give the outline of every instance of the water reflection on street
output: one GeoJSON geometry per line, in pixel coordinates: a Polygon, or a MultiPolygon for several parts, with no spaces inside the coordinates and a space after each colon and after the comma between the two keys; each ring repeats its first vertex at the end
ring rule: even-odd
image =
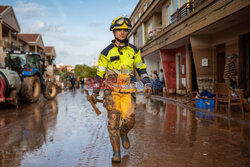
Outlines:
{"type": "Polygon", "coordinates": [[[138,94],[137,98],[136,119],[136,124],[129,134],[131,144],[131,148],[127,150],[122,149],[122,164],[111,164],[112,151],[107,130],[107,115],[101,104],[97,104],[98,108],[103,112],[100,116],[96,116],[90,105],[86,100],[85,94],[78,90],[73,91],[69,91],[58,94],[57,100],[49,101],[42,99],[38,103],[30,104],[22,104],[18,109],[4,108],[0,108],[0,166],[4,167],[9,166],[13,167],[18,166],[109,166],[146,166],[150,167],[159,166],[190,166],[194,167],[205,166],[218,166],[222,167],[231,166],[250,166],[250,129],[248,120],[242,123],[214,115],[188,109],[166,101],[164,102],[153,99],[148,99],[144,98],[143,94],[138,94]]]}
{"type": "Polygon", "coordinates": [[[27,152],[31,152],[35,150],[39,149],[47,142],[47,138],[46,138],[48,131],[52,131],[56,124],[57,108],[57,103],[54,99],[50,101],[40,101],[40,103],[27,104],[23,104],[16,108],[5,108],[0,110],[0,146],[2,163],[1,166],[19,166],[22,158],[27,152]]]}
{"type": "MultiPolygon", "coordinates": [[[[147,160],[147,165],[154,165],[155,162],[162,167],[164,163],[170,166],[226,166],[250,166],[250,121],[245,119],[243,123],[229,119],[224,119],[223,116],[219,117],[212,114],[206,114],[209,110],[213,114],[214,109],[207,109],[206,112],[189,110],[167,102],[165,103],[152,99],[146,101],[146,108],[148,113],[155,115],[154,119],[159,119],[156,121],[158,125],[154,125],[153,128],[158,126],[161,131],[157,132],[154,130],[151,131],[152,136],[158,136],[157,141],[162,141],[160,145],[155,145],[151,148],[160,152],[154,153],[148,157],[154,157],[150,160],[147,160]]],[[[144,120],[144,122],[152,122],[150,121],[144,120]]]]}

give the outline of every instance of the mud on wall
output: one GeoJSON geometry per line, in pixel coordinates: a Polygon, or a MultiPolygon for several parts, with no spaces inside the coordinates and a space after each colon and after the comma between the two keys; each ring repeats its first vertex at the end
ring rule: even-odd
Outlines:
{"type": "MultiPolygon", "coordinates": [[[[207,90],[211,92],[214,92],[214,85],[216,82],[217,63],[216,60],[217,59],[216,54],[214,50],[215,47],[218,43],[215,42],[217,39],[213,41],[211,37],[213,36],[209,35],[211,36],[204,35],[200,35],[198,36],[191,36],[190,39],[193,53],[197,75],[197,79],[198,87],[200,92],[203,90],[207,90]],[[206,65],[202,65],[202,61],[203,59],[207,59],[208,60],[208,64],[206,65]]],[[[228,39],[225,41],[221,41],[221,43],[225,43],[225,55],[226,53],[225,60],[226,63],[228,60],[228,56],[234,53],[238,54],[239,50],[238,49],[238,41],[237,37],[232,38],[228,39]]],[[[239,69],[239,66],[237,61],[236,64],[236,68],[239,69]]]]}

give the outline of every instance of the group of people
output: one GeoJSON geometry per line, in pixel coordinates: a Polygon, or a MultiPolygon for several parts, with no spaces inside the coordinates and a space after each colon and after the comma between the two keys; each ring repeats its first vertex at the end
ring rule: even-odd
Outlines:
{"type": "Polygon", "coordinates": [[[77,85],[78,88],[78,83],[82,90],[84,87],[84,78],[81,78],[78,82],[75,75],[73,75],[72,77],[71,75],[69,82],[70,80],[71,87],[69,88],[74,89],[76,88],[76,83],[77,85]]]}

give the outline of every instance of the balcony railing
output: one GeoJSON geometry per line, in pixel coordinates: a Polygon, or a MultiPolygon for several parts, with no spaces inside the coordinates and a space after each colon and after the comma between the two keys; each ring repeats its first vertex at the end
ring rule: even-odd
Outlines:
{"type": "Polygon", "coordinates": [[[182,19],[188,15],[188,14],[192,13],[194,8],[193,6],[194,2],[192,1],[185,3],[181,8],[177,9],[177,11],[171,15],[171,21],[173,24],[178,23],[176,22],[182,19]]]}

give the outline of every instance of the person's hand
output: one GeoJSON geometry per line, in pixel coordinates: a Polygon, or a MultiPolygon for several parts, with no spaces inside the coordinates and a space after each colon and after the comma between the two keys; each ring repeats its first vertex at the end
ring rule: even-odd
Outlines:
{"type": "Polygon", "coordinates": [[[151,96],[152,92],[151,84],[146,84],[144,90],[144,91],[146,98],[149,98],[151,96]]]}
{"type": "Polygon", "coordinates": [[[99,96],[95,93],[91,93],[93,94],[87,98],[89,99],[86,100],[91,101],[95,104],[97,103],[97,96],[99,96]]]}
{"type": "Polygon", "coordinates": [[[231,77],[232,81],[236,82],[236,78],[232,78],[231,77]]]}

